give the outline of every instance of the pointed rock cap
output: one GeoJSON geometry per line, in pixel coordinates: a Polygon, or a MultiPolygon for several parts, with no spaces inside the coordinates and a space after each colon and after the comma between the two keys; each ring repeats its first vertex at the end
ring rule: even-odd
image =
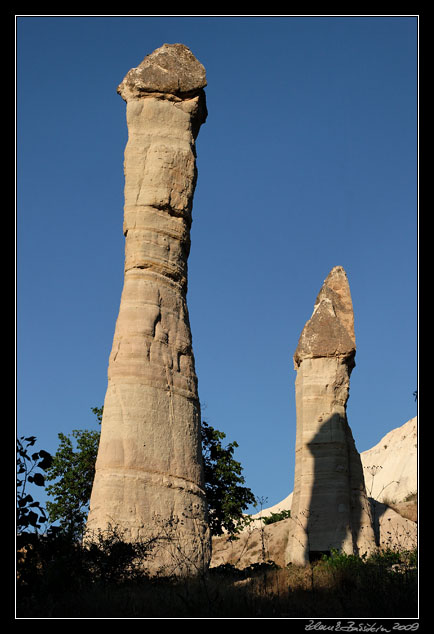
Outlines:
{"type": "Polygon", "coordinates": [[[162,93],[181,96],[198,94],[207,85],[205,69],[185,44],[165,44],[144,58],[139,66],[130,70],[116,90],[126,102],[130,98],[137,98],[147,93],[162,93]]]}
{"type": "Polygon", "coordinates": [[[305,326],[300,336],[297,348],[294,355],[294,361],[296,369],[300,364],[304,358],[328,357],[343,357],[354,358],[356,347],[354,329],[354,318],[352,302],[348,280],[344,268],[336,265],[331,271],[325,281],[317,297],[312,316],[305,326]]]}

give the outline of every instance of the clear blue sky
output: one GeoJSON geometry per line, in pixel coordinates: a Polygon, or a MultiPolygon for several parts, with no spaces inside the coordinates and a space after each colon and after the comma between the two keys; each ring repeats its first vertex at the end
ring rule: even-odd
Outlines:
{"type": "Polygon", "coordinates": [[[247,485],[270,506],[284,499],[293,488],[296,421],[292,356],[319,289],[332,267],[341,264],[347,271],[354,305],[357,352],[348,405],[349,421],[359,452],[372,447],[389,431],[417,415],[413,393],[417,388],[418,189],[417,120],[417,17],[166,17],[20,17],[16,18],[17,213],[17,434],[37,436],[37,448],[56,452],[58,432],[69,433],[74,429],[99,428],[90,407],[103,405],[107,382],[107,368],[123,282],[123,154],[127,138],[124,102],[115,90],[129,69],[164,43],[184,43],[206,67],[208,118],[197,139],[198,181],[194,199],[188,299],[203,419],[240,444],[234,456],[241,462],[247,485]]]}

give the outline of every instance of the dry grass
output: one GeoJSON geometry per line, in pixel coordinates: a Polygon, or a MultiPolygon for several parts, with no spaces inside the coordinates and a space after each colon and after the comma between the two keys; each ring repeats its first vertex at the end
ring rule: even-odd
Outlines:
{"type": "Polygon", "coordinates": [[[264,566],[243,579],[243,572],[227,568],[201,578],[178,581],[145,579],[133,583],[117,584],[98,584],[69,592],[45,593],[43,597],[28,597],[19,605],[18,616],[54,618],[117,618],[285,618],[406,617],[414,617],[417,613],[417,595],[416,576],[409,571],[404,574],[373,567],[369,571],[364,564],[334,569],[321,562],[313,566],[270,569],[264,566]]]}

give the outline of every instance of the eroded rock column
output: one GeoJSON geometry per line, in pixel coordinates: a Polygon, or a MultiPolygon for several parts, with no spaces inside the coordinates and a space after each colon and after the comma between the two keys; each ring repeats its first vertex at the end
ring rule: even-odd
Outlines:
{"type": "Polygon", "coordinates": [[[87,529],[106,529],[108,525],[119,527],[130,541],[145,540],[154,535],[162,537],[153,559],[146,562],[151,572],[189,574],[207,567],[210,559],[210,541],[203,476],[198,388],[187,305],[187,261],[189,253],[193,195],[196,181],[195,139],[207,115],[204,90],[206,83],[205,70],[188,48],[180,44],[165,44],[144,59],[138,67],[130,70],[117,90],[126,102],[128,133],[124,164],[125,184],[124,232],[126,238],[124,283],[108,369],[108,386],[105,399],[100,442],[87,529]]]}
{"type": "Polygon", "coordinates": [[[291,512],[291,528],[286,555],[287,563],[304,564],[335,548],[352,555],[370,552],[376,547],[361,462],[347,419],[346,411],[351,373],[355,365],[354,359],[356,351],[353,309],[348,281],[344,269],[338,266],[333,268],[324,283],[316,300],[313,313],[302,331],[294,357],[294,363],[297,374],[295,387],[297,424],[294,491],[291,512]]]}

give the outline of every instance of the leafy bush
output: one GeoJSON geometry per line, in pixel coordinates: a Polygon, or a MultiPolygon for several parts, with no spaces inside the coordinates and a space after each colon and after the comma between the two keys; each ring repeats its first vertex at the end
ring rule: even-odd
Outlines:
{"type": "Polygon", "coordinates": [[[321,563],[327,568],[332,571],[349,572],[355,575],[371,574],[369,575],[382,574],[385,572],[401,572],[414,570],[417,565],[417,550],[411,551],[399,551],[391,549],[377,551],[368,556],[366,554],[359,556],[338,551],[339,550],[332,550],[329,556],[323,555],[321,563]]]}
{"type": "Polygon", "coordinates": [[[44,535],[37,535],[32,544],[27,547],[18,559],[17,570],[17,597],[21,600],[31,598],[33,602],[42,600],[42,597],[53,597],[73,591],[84,590],[93,586],[109,584],[113,586],[146,577],[145,560],[153,550],[156,540],[150,539],[146,541],[131,543],[124,541],[122,531],[111,527],[104,531],[89,534],[83,542],[75,540],[59,527],[53,527],[44,535]]]}
{"type": "Polygon", "coordinates": [[[398,551],[389,548],[371,555],[367,562],[387,568],[400,571],[414,569],[417,567],[417,549],[409,551],[407,550],[398,551]]]}
{"type": "Polygon", "coordinates": [[[332,549],[330,555],[323,555],[321,561],[328,567],[332,569],[345,568],[350,568],[359,566],[364,564],[366,560],[366,555],[358,556],[353,554],[349,554],[340,551],[336,549],[332,549]]]}
{"type": "Polygon", "coordinates": [[[34,436],[26,437],[22,436],[17,441],[17,529],[19,542],[24,542],[29,539],[22,533],[27,533],[32,527],[35,531],[41,527],[41,523],[47,522],[45,511],[38,501],[35,501],[32,496],[27,491],[27,486],[29,483],[39,486],[44,486],[45,482],[45,476],[40,470],[44,471],[50,467],[52,460],[51,454],[43,450],[33,453],[29,457],[29,448],[35,444],[36,440],[34,436]]]}
{"type": "Polygon", "coordinates": [[[273,512],[268,516],[263,517],[262,519],[265,525],[268,525],[288,518],[292,515],[290,510],[284,510],[277,512],[273,512]]]}

